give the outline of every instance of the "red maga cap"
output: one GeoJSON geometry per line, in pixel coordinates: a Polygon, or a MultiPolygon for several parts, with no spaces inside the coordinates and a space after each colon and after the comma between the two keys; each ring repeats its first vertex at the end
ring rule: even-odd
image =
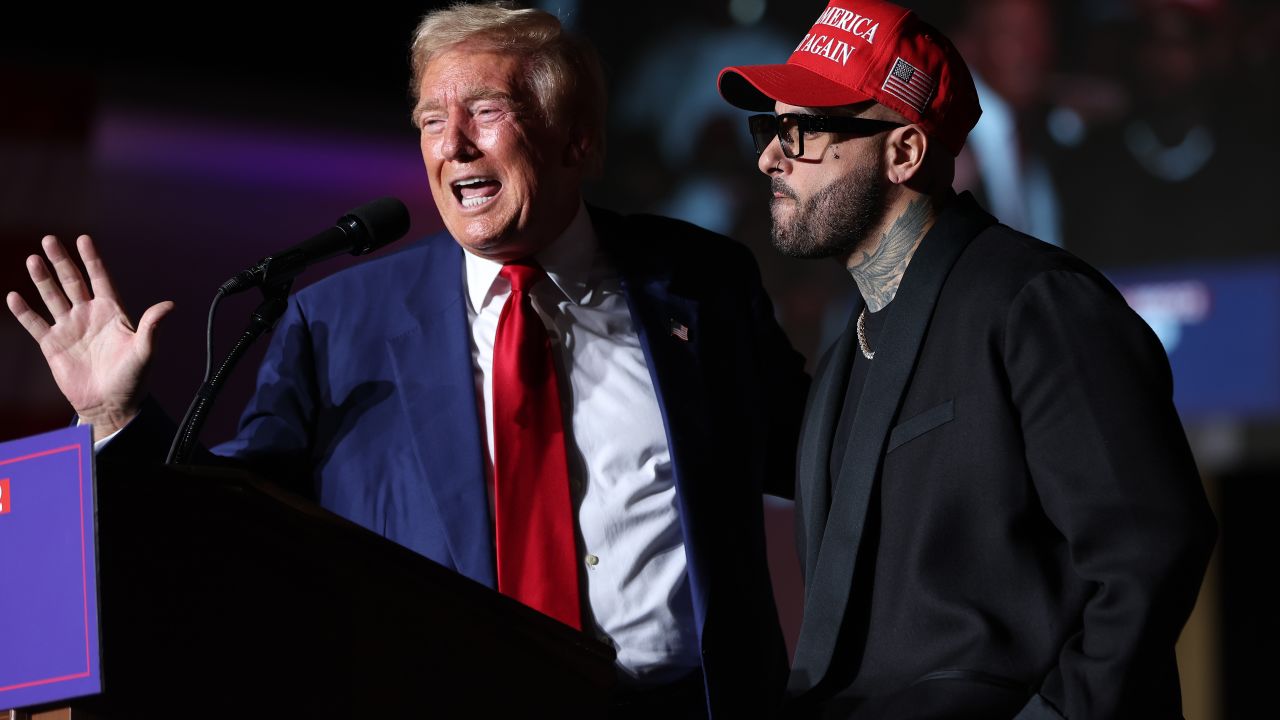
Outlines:
{"type": "Polygon", "coordinates": [[[882,0],[832,0],[785,64],[726,67],[718,76],[718,88],[723,98],[737,107],[755,111],[773,111],[775,101],[806,107],[832,107],[872,100],[896,111],[940,142],[954,155],[958,154],[981,112],[974,83],[965,63],[950,41],[907,9],[882,0]]]}

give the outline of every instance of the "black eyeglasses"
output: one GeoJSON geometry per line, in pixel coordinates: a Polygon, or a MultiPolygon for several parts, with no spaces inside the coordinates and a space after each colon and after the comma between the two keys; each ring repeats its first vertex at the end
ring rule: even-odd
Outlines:
{"type": "Polygon", "coordinates": [[[890,121],[856,117],[786,113],[777,115],[771,114],[759,114],[748,117],[749,128],[758,154],[762,154],[775,137],[778,141],[785,156],[792,159],[804,156],[804,135],[820,132],[837,132],[861,135],[870,135],[903,126],[902,124],[890,121]]]}

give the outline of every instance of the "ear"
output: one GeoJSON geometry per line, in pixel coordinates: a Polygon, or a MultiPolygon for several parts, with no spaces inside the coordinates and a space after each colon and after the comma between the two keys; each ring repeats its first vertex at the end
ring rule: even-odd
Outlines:
{"type": "Polygon", "coordinates": [[[921,172],[929,145],[928,136],[917,126],[913,124],[892,130],[886,139],[884,151],[886,158],[886,173],[889,180],[896,184],[904,184],[914,178],[921,172]]]}
{"type": "Polygon", "coordinates": [[[588,135],[581,127],[576,126],[570,131],[567,143],[564,147],[562,161],[565,167],[584,167],[590,154],[591,141],[588,135]]]}

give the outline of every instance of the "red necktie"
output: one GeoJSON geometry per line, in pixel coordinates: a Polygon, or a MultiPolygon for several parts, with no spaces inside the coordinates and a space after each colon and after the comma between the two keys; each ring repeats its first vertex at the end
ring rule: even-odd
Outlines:
{"type": "Polygon", "coordinates": [[[494,496],[498,591],[577,629],[581,627],[576,543],[568,474],[562,408],[549,335],[532,305],[529,290],[546,275],[538,266],[518,262],[505,265],[500,274],[510,282],[512,290],[500,314],[493,355],[494,496]]]}

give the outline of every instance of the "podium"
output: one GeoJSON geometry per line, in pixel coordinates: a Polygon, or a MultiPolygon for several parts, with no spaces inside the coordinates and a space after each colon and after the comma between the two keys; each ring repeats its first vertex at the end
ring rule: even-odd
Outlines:
{"type": "Polygon", "coordinates": [[[97,481],[104,694],[68,702],[74,718],[228,718],[601,717],[606,716],[614,675],[612,648],[245,472],[220,469],[154,466],[104,471],[97,481]]]}

